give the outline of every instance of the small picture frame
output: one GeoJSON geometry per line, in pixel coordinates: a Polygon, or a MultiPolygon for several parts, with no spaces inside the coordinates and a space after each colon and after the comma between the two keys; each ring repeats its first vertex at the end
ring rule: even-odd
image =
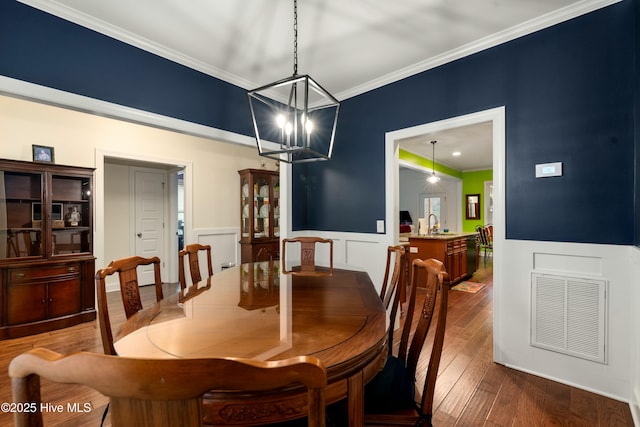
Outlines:
{"type": "Polygon", "coordinates": [[[54,152],[54,147],[49,146],[37,145],[33,144],[32,147],[33,162],[50,163],[55,163],[54,152]]]}
{"type": "Polygon", "coordinates": [[[466,220],[480,220],[480,194],[467,194],[466,197],[466,220]]]}

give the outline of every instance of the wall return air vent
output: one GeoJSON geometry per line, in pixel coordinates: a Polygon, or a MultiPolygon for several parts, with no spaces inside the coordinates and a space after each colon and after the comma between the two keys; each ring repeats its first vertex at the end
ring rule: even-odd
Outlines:
{"type": "Polygon", "coordinates": [[[607,280],[596,280],[565,276],[533,273],[531,287],[531,345],[577,357],[606,364],[607,286],[607,280]]]}

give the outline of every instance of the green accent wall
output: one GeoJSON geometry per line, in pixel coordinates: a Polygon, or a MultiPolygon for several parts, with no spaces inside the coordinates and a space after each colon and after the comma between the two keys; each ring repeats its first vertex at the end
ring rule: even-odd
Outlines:
{"type": "Polygon", "coordinates": [[[463,198],[462,205],[463,209],[466,209],[466,195],[471,194],[480,194],[480,220],[466,220],[466,213],[463,213],[462,224],[463,232],[474,232],[476,226],[488,223],[487,219],[485,217],[485,198],[484,181],[493,181],[493,170],[484,170],[482,171],[462,172],[462,193],[463,198]]]}

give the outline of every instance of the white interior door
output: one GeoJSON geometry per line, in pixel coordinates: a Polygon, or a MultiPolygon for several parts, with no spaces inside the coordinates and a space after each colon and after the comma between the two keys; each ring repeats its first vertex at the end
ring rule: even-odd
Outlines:
{"type": "MultiPolygon", "coordinates": [[[[163,170],[153,171],[146,169],[132,169],[134,188],[133,192],[135,217],[134,221],[135,227],[135,254],[147,258],[156,256],[163,260],[164,250],[165,198],[165,190],[166,174],[163,170]]],[[[139,267],[138,274],[139,285],[154,284],[154,274],[153,265],[139,267]]],[[[161,263],[161,273],[164,278],[164,263],[161,263]]]]}

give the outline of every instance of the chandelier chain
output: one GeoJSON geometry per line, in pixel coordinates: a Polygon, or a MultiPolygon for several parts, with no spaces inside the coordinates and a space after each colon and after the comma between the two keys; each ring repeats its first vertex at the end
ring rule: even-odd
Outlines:
{"type": "Polygon", "coordinates": [[[293,25],[294,35],[294,70],[293,74],[297,76],[298,65],[297,50],[298,46],[297,42],[298,36],[297,10],[297,0],[294,0],[294,21],[293,25]]]}

